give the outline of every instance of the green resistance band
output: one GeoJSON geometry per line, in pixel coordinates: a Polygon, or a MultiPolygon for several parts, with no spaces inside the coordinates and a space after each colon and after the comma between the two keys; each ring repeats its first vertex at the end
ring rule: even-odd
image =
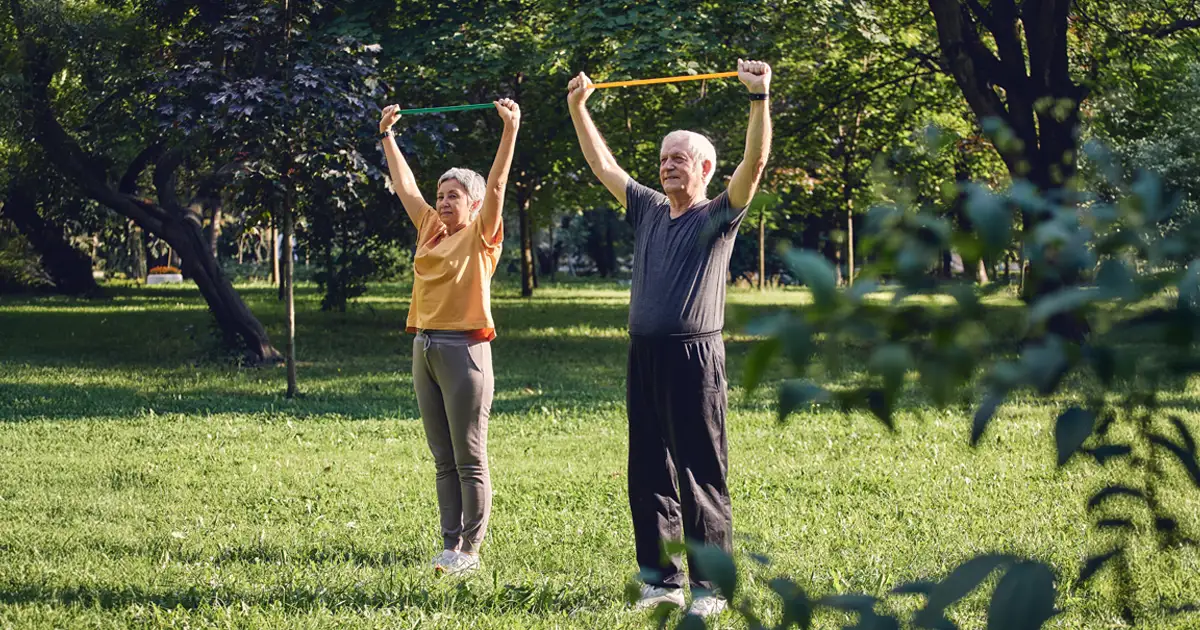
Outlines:
{"type": "Polygon", "coordinates": [[[402,115],[407,114],[416,114],[446,112],[461,111],[494,108],[494,103],[482,103],[476,104],[424,108],[404,109],[398,110],[397,113],[402,115]]]}

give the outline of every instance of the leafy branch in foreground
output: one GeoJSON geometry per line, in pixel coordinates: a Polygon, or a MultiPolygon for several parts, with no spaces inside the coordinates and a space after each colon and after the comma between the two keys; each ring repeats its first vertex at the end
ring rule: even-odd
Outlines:
{"type": "MultiPolygon", "coordinates": [[[[875,206],[868,218],[870,263],[851,288],[838,289],[832,265],[813,251],[782,251],[792,273],[811,290],[812,304],[753,322],[746,332],[764,337],[747,359],[744,381],[748,393],[760,386],[768,365],[781,358],[792,373],[778,388],[779,421],[816,404],[869,412],[892,432],[912,380],[939,406],[972,404],[971,444],[978,447],[1004,403],[1018,393],[1081,399],[1053,422],[1057,466],[1067,466],[1081,454],[1103,467],[1120,467],[1122,483],[1105,486],[1086,499],[1094,530],[1115,542],[1083,561],[1073,588],[1084,588],[1106,571],[1116,580],[1114,605],[1127,624],[1135,625],[1151,611],[1139,610],[1140,590],[1134,580],[1128,551],[1138,535],[1152,536],[1163,554],[1195,544],[1163,493],[1172,478],[1167,471],[1181,471],[1193,490],[1200,490],[1200,461],[1194,435],[1182,420],[1164,412],[1164,393],[1183,393],[1189,377],[1200,371],[1195,345],[1200,318],[1200,259],[1188,258],[1200,243],[1200,225],[1178,214],[1179,198],[1168,194],[1155,174],[1141,173],[1129,184],[1102,150],[1089,145],[1089,156],[1106,176],[1107,199],[1079,191],[1050,200],[1022,181],[1001,194],[971,183],[963,189],[971,230],[958,230],[932,208],[895,204],[875,206]],[[1020,235],[1031,278],[1054,287],[1019,307],[1020,326],[1003,329],[1004,318],[988,296],[997,290],[940,280],[930,272],[951,247],[963,255],[965,267],[996,255],[1011,242],[1012,217],[1018,212],[1037,217],[1030,231],[1020,235]],[[856,354],[866,363],[866,375],[849,388],[834,389],[821,385],[856,354]],[[1071,339],[1055,333],[1055,319],[1084,321],[1086,336],[1071,339]]],[[[1000,573],[986,611],[988,628],[1038,629],[1057,614],[1057,571],[1045,562],[1005,555],[979,555],[965,560],[940,581],[921,581],[895,587],[888,596],[923,596],[926,603],[906,622],[917,628],[958,628],[946,611],[995,573],[1000,573]]],[[[879,611],[880,598],[863,594],[812,596],[800,585],[780,577],[770,583],[785,612],[772,626],[758,617],[749,601],[737,601],[733,587],[725,592],[751,628],[810,628],[813,610],[827,608],[857,614],[856,629],[901,628],[901,618],[879,611]]],[[[709,552],[719,583],[737,584],[736,563],[709,552]]],[[[1194,604],[1178,603],[1153,611],[1173,615],[1197,610],[1194,604]]],[[[679,627],[701,627],[700,619],[684,618],[679,627]]]]}

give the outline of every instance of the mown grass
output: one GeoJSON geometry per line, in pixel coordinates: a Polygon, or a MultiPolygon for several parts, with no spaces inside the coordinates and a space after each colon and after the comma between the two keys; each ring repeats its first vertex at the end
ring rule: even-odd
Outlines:
{"type": "MultiPolygon", "coordinates": [[[[521,300],[511,286],[498,287],[493,307],[501,334],[494,347],[497,387],[489,442],[496,499],[482,575],[466,581],[436,579],[426,568],[438,542],[432,471],[409,381],[411,339],[403,334],[407,288],[379,285],[347,314],[321,313],[312,287],[301,291],[298,338],[302,399],[285,400],[282,369],[239,369],[222,361],[202,302],[192,288],[111,288],[111,299],[94,303],[43,297],[0,300],[0,627],[145,627],[650,628],[650,617],[626,610],[622,588],[635,569],[625,493],[624,365],[628,291],[616,284],[543,287],[534,300],[521,300]]],[[[1061,628],[1119,628],[1108,579],[1079,590],[1073,584],[1081,560],[1105,547],[1106,538],[1090,529],[1084,507],[1088,492],[1121,475],[1078,462],[1058,471],[1053,464],[1052,420],[1073,395],[1047,401],[1021,399],[1003,408],[980,449],[967,447],[971,409],[933,410],[916,391],[906,398],[893,435],[869,417],[815,409],[777,425],[770,386],[747,398],[739,385],[751,339],[734,333],[729,338],[731,477],[738,553],[745,591],[768,616],[779,613],[765,582],[788,575],[814,594],[855,591],[879,595],[910,579],[942,576],[959,561],[982,551],[1006,551],[1048,559],[1060,572],[1061,628]],[[749,554],[772,558],[762,567],[749,554]]],[[[1165,559],[1148,546],[1136,550],[1135,567],[1146,607],[1200,600],[1197,556],[1190,550],[1165,559]]],[[[806,302],[803,291],[745,292],[730,291],[729,332],[754,315],[806,302]]],[[[268,286],[245,286],[242,291],[278,341],[283,311],[268,286]]],[[[1169,500],[1190,528],[1200,520],[1194,494],[1174,469],[1169,500]]],[[[963,627],[982,627],[986,603],[977,593],[952,612],[963,627]]],[[[1193,390],[1171,402],[1190,425],[1199,427],[1193,390]]],[[[1197,619],[1159,617],[1146,627],[1187,627],[1197,619]]],[[[819,627],[841,627],[847,616],[822,612],[819,627]]],[[[911,596],[893,599],[897,610],[913,610],[919,601],[911,596]]],[[[739,627],[728,615],[717,625],[739,627]]]]}

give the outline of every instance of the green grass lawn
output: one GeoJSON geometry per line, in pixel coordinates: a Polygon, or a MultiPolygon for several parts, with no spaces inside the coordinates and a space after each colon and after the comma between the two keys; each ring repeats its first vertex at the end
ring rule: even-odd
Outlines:
{"type": "MultiPolygon", "coordinates": [[[[650,616],[626,610],[623,589],[635,569],[625,490],[624,373],[628,292],[615,284],[544,287],[533,300],[522,300],[510,286],[497,287],[493,308],[500,336],[494,345],[496,389],[489,443],[495,497],[482,574],[465,581],[435,578],[427,567],[439,544],[432,468],[409,379],[411,337],[402,334],[408,292],[399,286],[377,286],[347,314],[320,313],[316,291],[305,286],[297,315],[302,399],[284,399],[283,369],[237,369],[220,360],[203,302],[193,288],[111,288],[112,299],[93,303],[56,298],[0,298],[0,628],[218,627],[261,628],[651,628],[650,616]]],[[[978,451],[967,447],[971,409],[934,410],[914,392],[899,415],[899,434],[889,434],[871,417],[814,410],[777,425],[770,386],[747,399],[738,385],[752,339],[727,334],[731,391],[730,459],[737,551],[745,591],[770,618],[779,612],[765,584],[774,576],[790,576],[814,594],[855,591],[878,595],[914,577],[940,577],[970,554],[1004,550],[1046,559],[1061,573],[1059,606],[1067,610],[1051,627],[1120,628],[1107,576],[1088,588],[1072,589],[1080,561],[1106,544],[1088,525],[1085,497],[1113,475],[1082,462],[1054,469],[1052,420],[1071,397],[1052,401],[1019,400],[1004,407],[978,451]],[[768,567],[749,559],[750,553],[770,556],[768,567]]],[[[1200,601],[1200,563],[1194,550],[1163,559],[1149,547],[1136,551],[1137,581],[1146,587],[1144,606],[1200,601]]],[[[746,318],[807,300],[803,291],[755,292],[730,292],[727,332],[746,318]]],[[[282,309],[268,286],[246,286],[242,292],[282,345],[282,309]]],[[[1175,470],[1174,503],[1190,528],[1200,522],[1200,506],[1175,470]]],[[[982,628],[986,602],[979,592],[951,610],[963,627],[982,628]]],[[[1190,426],[1200,426],[1193,400],[1173,401],[1190,426]]],[[[816,620],[821,628],[842,627],[850,617],[826,611],[816,620]]],[[[1195,615],[1146,627],[1198,627],[1195,615]]],[[[919,601],[911,596],[893,599],[897,610],[913,610],[919,601]]],[[[738,628],[737,619],[726,615],[716,625],[738,628]]]]}

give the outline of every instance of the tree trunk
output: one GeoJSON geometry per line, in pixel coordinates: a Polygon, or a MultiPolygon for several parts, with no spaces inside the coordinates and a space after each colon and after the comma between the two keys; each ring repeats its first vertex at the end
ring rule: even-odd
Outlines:
{"type": "Polygon", "coordinates": [[[3,215],[13,222],[19,231],[40,255],[43,268],[50,277],[58,291],[67,295],[94,297],[102,293],[92,274],[92,264],[89,255],[71,245],[62,230],[42,217],[37,210],[38,202],[34,183],[20,175],[15,175],[2,206],[3,215]]]}
{"type": "Polygon", "coordinates": [[[846,201],[847,205],[846,215],[847,221],[847,263],[848,267],[847,278],[847,284],[853,287],[855,272],[855,257],[854,240],[855,236],[854,229],[853,200],[849,197],[846,201]]]}
{"type": "Polygon", "coordinates": [[[765,286],[765,249],[766,227],[766,208],[764,207],[760,212],[758,230],[758,270],[757,287],[759,291],[763,291],[765,286]]]}
{"type": "Polygon", "coordinates": [[[263,326],[254,316],[221,269],[212,254],[207,248],[208,243],[198,221],[174,219],[164,222],[159,237],[167,241],[180,256],[183,269],[196,284],[230,345],[240,345],[246,350],[248,359],[253,363],[277,363],[281,358],[279,352],[271,346],[269,339],[263,326]]]}
{"type": "MultiPolygon", "coordinates": [[[[540,268],[537,264],[537,253],[538,251],[536,237],[536,228],[531,225],[529,233],[529,251],[531,255],[531,263],[532,281],[534,289],[540,288],[540,268]]],[[[530,220],[532,225],[532,216],[530,220]]]]}
{"type": "MultiPolygon", "coordinates": [[[[842,256],[842,251],[841,244],[834,239],[831,233],[832,229],[826,232],[827,237],[824,243],[824,253],[827,259],[833,264],[835,272],[835,281],[838,286],[842,286],[843,278],[841,270],[842,256]]],[[[828,221],[827,224],[831,228],[836,227],[836,221],[828,221]]]]}
{"type": "Polygon", "coordinates": [[[604,226],[604,245],[603,252],[604,258],[605,272],[601,274],[604,277],[615,277],[618,271],[617,266],[617,259],[615,251],[615,234],[618,218],[615,211],[610,208],[603,210],[604,226]]]}
{"type": "Polygon", "coordinates": [[[207,233],[210,244],[210,249],[219,259],[219,253],[218,246],[221,233],[222,209],[222,205],[219,198],[211,201],[210,204],[209,225],[207,233]]]}
{"type": "Polygon", "coordinates": [[[293,258],[292,237],[294,230],[292,211],[292,192],[290,188],[285,193],[285,200],[282,219],[283,225],[283,279],[285,308],[286,336],[285,354],[287,377],[287,398],[294,398],[297,394],[297,384],[295,342],[294,264],[293,258]]]}
{"type": "Polygon", "coordinates": [[[532,246],[532,229],[529,210],[529,195],[524,185],[517,185],[516,190],[516,198],[520,229],[520,257],[522,297],[532,297],[535,286],[534,269],[532,246]]]}
{"type": "Polygon", "coordinates": [[[268,236],[269,242],[268,247],[269,255],[271,259],[271,282],[272,286],[278,286],[280,277],[279,241],[274,218],[272,216],[268,236]]]}
{"type": "Polygon", "coordinates": [[[987,265],[982,257],[978,260],[976,278],[979,285],[985,285],[989,283],[989,278],[987,270],[987,265]]]}
{"type": "MultiPolygon", "coordinates": [[[[117,189],[112,188],[102,170],[97,169],[98,159],[86,153],[62,127],[54,116],[47,88],[53,73],[45,52],[34,42],[20,35],[26,45],[23,62],[27,88],[22,93],[35,138],[60,174],[76,185],[88,196],[117,213],[136,222],[146,233],[162,239],[180,256],[183,271],[195,282],[228,342],[242,346],[249,361],[258,363],[279,361],[279,353],[271,345],[264,329],[218,266],[205,238],[197,216],[183,207],[177,198],[175,172],[183,160],[184,150],[170,151],[158,159],[153,178],[159,197],[157,204],[137,193],[136,184],[141,173],[162,151],[161,146],[153,145],[143,150],[128,167],[117,189]]],[[[17,19],[18,34],[22,33],[21,19],[17,19]]]]}

